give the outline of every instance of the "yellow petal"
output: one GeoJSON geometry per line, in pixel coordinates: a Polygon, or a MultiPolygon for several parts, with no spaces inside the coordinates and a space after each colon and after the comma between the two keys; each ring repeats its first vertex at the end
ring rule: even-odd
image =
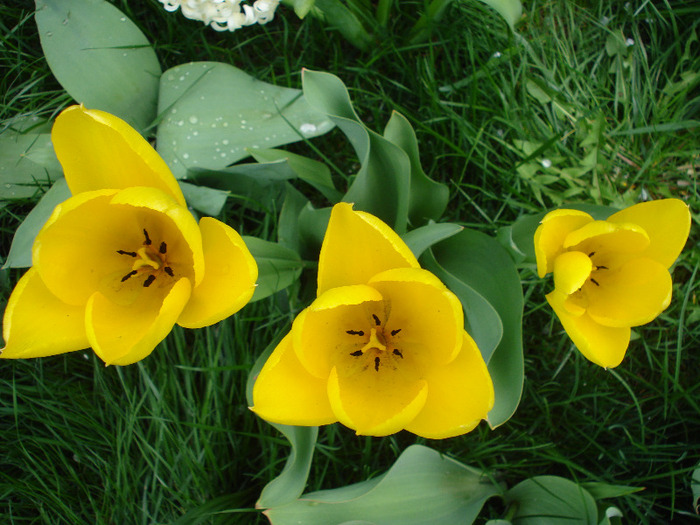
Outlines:
{"type": "Polygon", "coordinates": [[[190,298],[191,286],[189,279],[183,278],[175,283],[165,297],[156,293],[144,294],[140,301],[128,307],[117,305],[98,292],[91,296],[87,304],[85,322],[88,339],[95,352],[108,365],[124,365],[131,364],[148,356],[172,329],[184,306],[190,298]]]}
{"type": "Polygon", "coordinates": [[[120,189],[132,186],[147,186],[159,189],[169,194],[182,206],[186,205],[182,191],[166,164],[149,143],[135,130],[122,120],[110,114],[97,110],[88,110],[81,106],[72,106],[63,111],[57,118],[52,131],[52,140],[56,154],[63,168],[68,185],[73,194],[100,189],[120,189]]]}
{"type": "Polygon", "coordinates": [[[593,267],[590,257],[583,253],[578,251],[565,252],[556,257],[553,270],[555,288],[559,291],[565,294],[571,294],[580,289],[589,277],[593,267]]]}
{"type": "Polygon", "coordinates": [[[672,292],[672,279],[666,267],[655,260],[643,258],[630,260],[618,269],[608,271],[600,270],[594,273],[597,284],[587,284],[585,292],[588,300],[587,313],[592,319],[601,324],[613,327],[626,327],[637,326],[648,323],[666,309],[670,303],[672,292]]]}
{"type": "Polygon", "coordinates": [[[559,209],[548,213],[542,220],[534,235],[534,242],[538,273],[539,277],[543,277],[548,273],[552,272],[555,258],[563,251],[563,242],[567,235],[594,219],[587,213],[575,210],[565,209],[559,209]]]}
{"type": "Polygon", "coordinates": [[[600,263],[594,254],[607,254],[612,253],[633,254],[637,255],[649,246],[649,239],[644,229],[635,224],[627,223],[613,223],[605,221],[595,221],[587,224],[567,235],[564,241],[564,248],[584,252],[596,261],[596,265],[600,263]]]}
{"type": "Polygon", "coordinates": [[[319,259],[318,285],[317,296],[334,287],[367,283],[372,276],[389,269],[407,267],[419,268],[417,260],[405,243],[392,229],[376,217],[367,213],[352,210],[352,204],[340,203],[334,206],[323,242],[319,259]]]}
{"type": "Polygon", "coordinates": [[[334,363],[360,348],[365,342],[362,337],[348,332],[353,330],[366,332],[365,337],[369,335],[368,327],[374,326],[371,315],[379,313],[382,302],[382,295],[375,289],[366,285],[356,285],[330,289],[319,297],[307,308],[298,315],[293,324],[292,331],[294,346],[298,359],[309,373],[320,379],[327,379],[334,363]]]}
{"type": "Polygon", "coordinates": [[[85,331],[84,320],[84,307],[69,306],[57,299],[44,285],[36,269],[30,268],[18,282],[10,297],[5,311],[3,325],[3,334],[6,344],[0,355],[3,358],[20,358],[43,357],[87,348],[89,344],[85,331]]]}
{"type": "Polygon", "coordinates": [[[189,328],[197,328],[213,324],[235,313],[248,303],[253,294],[258,274],[256,263],[241,237],[233,228],[213,218],[205,217],[200,220],[199,226],[201,231],[204,256],[204,278],[194,290],[190,299],[178,320],[179,325],[189,328]]]}
{"type": "Polygon", "coordinates": [[[678,256],[686,243],[689,233],[691,218],[688,206],[682,201],[678,199],[664,199],[637,204],[612,215],[607,220],[614,223],[631,223],[639,225],[644,229],[650,240],[650,244],[639,256],[654,259],[667,268],[671,266],[678,256]]]}
{"type": "Polygon", "coordinates": [[[426,438],[437,439],[449,438],[469,432],[482,420],[486,418],[494,403],[494,388],[486,365],[473,339],[464,331],[462,348],[455,360],[446,365],[432,367],[427,372],[425,378],[428,385],[428,395],[425,405],[413,421],[406,426],[406,430],[426,438]]]}
{"type": "Polygon", "coordinates": [[[118,251],[136,252],[144,246],[146,231],[154,243],[166,242],[168,260],[176,278],[183,277],[196,281],[202,276],[204,267],[199,227],[190,213],[161,191],[151,188],[127,188],[117,192],[87,192],[71,198],[64,202],[37,236],[33,249],[33,262],[49,290],[67,304],[83,305],[95,291],[99,291],[114,301],[127,305],[138,299],[140,282],[135,278],[122,283],[122,278],[132,270],[134,260],[118,251]]]}
{"type": "Polygon", "coordinates": [[[629,344],[631,329],[627,327],[614,327],[604,326],[598,323],[585,313],[579,316],[573,316],[569,314],[562,304],[567,296],[555,291],[546,296],[547,300],[561,322],[565,330],[575,345],[586,358],[602,367],[610,368],[618,366],[623,358],[629,344]]]}
{"type": "Polygon", "coordinates": [[[424,407],[427,398],[428,390],[426,381],[403,376],[400,372],[384,368],[377,372],[369,370],[346,376],[339,373],[338,369],[333,367],[328,382],[328,395],[332,409],[339,421],[350,428],[355,430],[358,435],[384,436],[395,433],[406,427],[424,407]]]}
{"type": "Polygon", "coordinates": [[[370,285],[379,291],[387,304],[388,315],[387,330],[401,330],[396,334],[394,345],[401,350],[415,355],[415,359],[422,363],[445,364],[454,359],[462,347],[464,327],[464,315],[460,301],[438,278],[426,270],[413,268],[400,268],[383,272],[370,279],[370,285]]]}
{"type": "Polygon", "coordinates": [[[253,389],[253,405],[251,409],[262,418],[271,422],[290,425],[313,426],[333,423],[337,420],[330,407],[327,391],[327,379],[319,379],[309,374],[298,360],[292,346],[292,337],[289,333],[280,343],[267,360],[256,380],[253,389]]]}

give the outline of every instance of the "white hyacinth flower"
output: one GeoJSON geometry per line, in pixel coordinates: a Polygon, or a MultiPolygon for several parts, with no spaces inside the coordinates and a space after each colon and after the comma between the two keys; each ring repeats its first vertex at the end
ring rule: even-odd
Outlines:
{"type": "Polygon", "coordinates": [[[190,19],[200,21],[218,31],[234,31],[239,28],[257,23],[264,24],[273,19],[275,10],[279,4],[279,0],[257,0],[251,5],[242,3],[242,0],[159,0],[163,5],[164,9],[170,12],[174,12],[179,8],[184,16],[190,19]]]}

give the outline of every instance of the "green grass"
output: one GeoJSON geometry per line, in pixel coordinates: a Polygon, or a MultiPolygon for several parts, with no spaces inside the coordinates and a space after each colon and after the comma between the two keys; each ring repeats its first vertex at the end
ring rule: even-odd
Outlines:
{"type": "MultiPolygon", "coordinates": [[[[300,21],[283,5],[272,23],[223,35],[161,9],[156,1],[116,3],[142,29],[155,47],[164,69],[192,60],[215,60],[230,63],[267,82],[299,89],[301,67],[334,72],[347,84],[360,117],[379,132],[394,109],[406,114],[418,134],[424,171],[451,186],[447,217],[490,233],[522,214],[580,200],[623,207],[642,198],[681,197],[689,203],[695,219],[687,247],[674,269],[674,298],[670,308],[654,322],[637,330],[623,365],[609,372],[591,364],[575,351],[543,299],[547,286],[528,269],[521,272],[526,299],[524,332],[526,377],[523,399],[513,419],[493,432],[484,425],[466,436],[437,442],[402,433],[383,439],[359,437],[340,425],[322,427],[307,490],[345,485],[384,472],[410,443],[426,443],[470,465],[485,469],[509,487],[533,475],[554,474],[572,479],[645,487],[644,491],[609,502],[622,509],[629,523],[696,523],[690,487],[691,471],[700,459],[700,383],[698,379],[700,333],[697,169],[700,150],[700,45],[695,36],[700,28],[700,9],[692,2],[603,2],[529,1],[516,38],[495,14],[479,2],[454,3],[426,43],[408,44],[401,37],[421,11],[421,3],[409,0],[397,4],[385,37],[366,53],[356,50],[317,20],[300,21]],[[635,41],[615,56],[606,52],[606,41],[617,32],[635,41]]],[[[176,329],[147,360],[127,368],[106,367],[89,351],[36,360],[0,363],[0,515],[11,524],[166,524],[219,496],[232,512],[220,515],[219,523],[266,523],[253,506],[261,488],[281,470],[288,452],[285,439],[247,410],[244,390],[248,371],[257,356],[304,304],[293,292],[251,305],[215,327],[191,331],[176,329]]],[[[18,113],[49,118],[70,103],[43,60],[30,1],[0,8],[0,132],[18,113]]],[[[342,189],[358,166],[351,149],[337,129],[312,144],[338,170],[336,182],[342,189]]],[[[228,221],[247,234],[275,239],[274,219],[231,205],[226,212],[228,221]]],[[[1,254],[7,254],[13,232],[35,201],[6,203],[0,210],[1,254]]],[[[5,299],[21,272],[2,271],[0,285],[5,299]]],[[[479,521],[503,516],[503,506],[492,499],[479,521]]],[[[311,146],[300,144],[289,148],[318,159],[311,146]]]]}

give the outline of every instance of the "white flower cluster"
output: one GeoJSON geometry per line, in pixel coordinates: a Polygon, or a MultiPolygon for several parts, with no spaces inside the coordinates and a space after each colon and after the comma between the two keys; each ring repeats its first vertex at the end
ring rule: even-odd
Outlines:
{"type": "Polygon", "coordinates": [[[279,4],[279,0],[256,0],[253,5],[241,4],[241,0],[159,0],[167,11],[173,12],[180,8],[184,16],[190,19],[200,21],[210,26],[217,31],[233,31],[242,27],[257,23],[264,24],[273,19],[275,10],[279,4]]]}

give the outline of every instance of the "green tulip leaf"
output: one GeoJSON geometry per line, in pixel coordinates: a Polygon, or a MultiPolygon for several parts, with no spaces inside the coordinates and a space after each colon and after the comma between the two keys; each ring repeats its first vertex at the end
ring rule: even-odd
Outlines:
{"type": "Polygon", "coordinates": [[[309,201],[302,209],[298,216],[299,228],[299,236],[302,248],[301,254],[306,258],[310,260],[318,260],[323,239],[325,235],[330,217],[331,211],[330,207],[315,209],[309,201]]]}
{"type": "Polygon", "coordinates": [[[37,119],[28,119],[4,131],[0,136],[0,200],[31,198],[40,193],[42,188],[47,188],[56,180],[62,176],[62,169],[54,153],[50,135],[50,125],[43,123],[37,119]],[[32,122],[36,123],[36,127],[31,126],[32,122]]]}
{"type": "MultiPolygon", "coordinates": [[[[267,508],[292,502],[302,494],[308,478],[318,433],[318,427],[300,427],[269,423],[286,437],[291,446],[290,454],[281,473],[264,487],[256,504],[256,508],[267,508]]],[[[289,329],[287,325],[267,347],[258,358],[251,369],[246,386],[246,396],[248,405],[253,407],[253,388],[255,380],[269,357],[289,329]]]]}
{"type": "Polygon", "coordinates": [[[32,247],[36,236],[53,212],[55,207],[71,196],[65,179],[60,178],[53,185],[42,197],[20,225],[14,235],[9,253],[2,269],[12,267],[17,268],[28,267],[32,265],[32,247]]]}
{"type": "Polygon", "coordinates": [[[312,107],[327,115],[347,137],[351,143],[361,163],[361,167],[342,201],[355,203],[355,209],[372,213],[388,224],[400,234],[405,232],[408,218],[411,165],[408,155],[398,146],[366,127],[360,120],[352,106],[347,89],[339,78],[328,73],[303,70],[302,83],[305,98],[312,107]]]}
{"type": "Polygon", "coordinates": [[[398,146],[408,155],[410,163],[410,188],[408,217],[411,224],[415,227],[425,224],[430,220],[437,221],[445,211],[449,197],[449,189],[445,184],[439,183],[429,178],[422,169],[419,156],[418,143],[414,130],[407,119],[398,112],[393,112],[391,117],[384,131],[384,137],[391,142],[398,146]]]}
{"type": "Polygon", "coordinates": [[[154,51],[141,31],[122,12],[105,0],[36,0],[36,20],[44,54],[53,74],[70,96],[90,109],[100,109],[116,115],[141,131],[151,125],[156,115],[159,80],[161,69],[154,51]]]}
{"type": "Polygon", "coordinates": [[[615,485],[599,482],[584,482],[579,484],[590,493],[596,501],[597,500],[611,498],[615,498],[632,494],[644,490],[644,487],[639,487],[619,485],[615,485]]]}
{"type": "Polygon", "coordinates": [[[365,28],[362,23],[358,18],[344,3],[339,0],[315,0],[314,7],[331,28],[338,30],[349,42],[359,49],[366,50],[371,46],[374,40],[372,36],[365,28]]]}
{"type": "MultiPolygon", "coordinates": [[[[519,404],[524,378],[524,362],[522,342],[522,319],[524,302],[520,278],[513,262],[508,253],[494,238],[477,231],[467,229],[433,246],[432,252],[441,269],[449,273],[444,281],[449,287],[452,276],[481,296],[495,309],[502,324],[502,337],[492,354],[484,356],[495,387],[495,404],[488,416],[489,425],[494,428],[502,424],[510,418],[519,404]]],[[[490,316],[483,307],[476,311],[476,318],[469,319],[470,312],[469,297],[459,297],[466,301],[465,310],[474,337],[476,325],[482,323],[478,316],[482,312],[486,321],[490,316]]],[[[438,271],[438,277],[444,278],[438,271]]],[[[459,295],[460,290],[453,290],[459,295]]]]}
{"type": "Polygon", "coordinates": [[[245,236],[243,238],[248,248],[255,259],[258,266],[258,277],[257,286],[251,302],[259,300],[269,296],[276,292],[285,288],[297,280],[304,266],[297,252],[279,244],[253,237],[245,236]]]}
{"type": "Polygon", "coordinates": [[[515,512],[513,521],[519,525],[560,525],[564,523],[572,523],[584,525],[598,525],[598,513],[594,499],[589,492],[577,484],[567,479],[555,476],[538,476],[523,481],[507,491],[505,495],[506,503],[515,507],[515,512]]]}
{"type": "Polygon", "coordinates": [[[183,181],[179,181],[180,188],[183,192],[186,201],[189,206],[207,215],[215,217],[219,215],[228,197],[229,192],[202,186],[194,185],[183,181]]]}
{"type": "Polygon", "coordinates": [[[486,500],[501,493],[501,487],[495,484],[480,471],[466,466],[425,446],[414,445],[407,448],[387,472],[373,479],[340,488],[311,493],[285,505],[272,507],[265,512],[272,525],[339,525],[344,524],[405,525],[449,524],[456,523],[470,524],[475,520],[486,500]]]}
{"type": "Polygon", "coordinates": [[[277,231],[278,237],[278,242],[282,245],[299,252],[304,254],[299,225],[299,217],[302,211],[309,201],[302,193],[297,190],[290,184],[286,184],[286,188],[285,195],[280,212],[277,231]]]}
{"type": "Polygon", "coordinates": [[[515,25],[522,15],[522,3],[518,0],[479,0],[499,13],[503,19],[507,22],[508,26],[513,30],[515,25]]]}
{"type": "Polygon", "coordinates": [[[463,230],[462,226],[451,223],[432,223],[410,231],[401,237],[411,250],[417,259],[429,248],[434,244],[452,236],[463,230]]]}
{"type": "Polygon", "coordinates": [[[161,118],[157,134],[157,149],[177,178],[184,178],[188,168],[219,170],[249,156],[248,148],[270,148],[321,135],[332,129],[333,125],[323,114],[311,108],[301,95],[299,90],[275,86],[256,80],[241,70],[227,64],[215,62],[197,62],[177,66],[166,71],[161,78],[158,110],[161,118]]]}
{"type": "Polygon", "coordinates": [[[693,498],[693,507],[696,513],[700,514],[700,462],[692,472],[691,483],[691,487],[693,498]]]}
{"type": "Polygon", "coordinates": [[[334,204],[340,201],[342,194],[335,188],[331,178],[330,170],[325,164],[303,156],[276,149],[254,149],[249,151],[256,161],[261,163],[279,161],[285,161],[297,176],[298,178],[311,185],[327,198],[330,202],[334,204]]]}

